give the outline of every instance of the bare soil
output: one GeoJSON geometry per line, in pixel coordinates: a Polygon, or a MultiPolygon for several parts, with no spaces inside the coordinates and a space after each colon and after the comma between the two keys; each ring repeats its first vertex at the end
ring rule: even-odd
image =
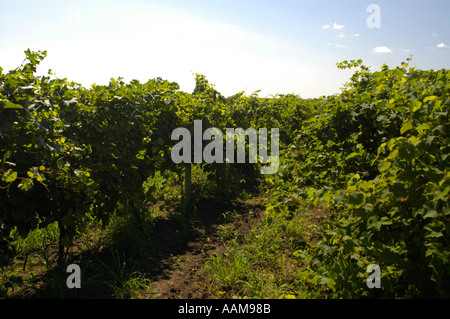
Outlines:
{"type": "MultiPolygon", "coordinates": [[[[152,234],[149,243],[153,247],[154,255],[147,260],[148,270],[147,277],[151,278],[153,291],[157,293],[156,298],[165,299],[199,299],[214,298],[209,292],[208,281],[204,273],[198,271],[212,255],[224,252],[227,248],[218,233],[219,227],[225,225],[232,226],[240,235],[244,236],[249,233],[254,226],[259,223],[264,216],[260,198],[254,198],[250,201],[236,200],[227,203],[221,203],[205,200],[198,204],[195,211],[191,212],[192,222],[187,225],[187,229],[175,219],[168,216],[161,217],[156,221],[155,230],[152,234]],[[236,212],[229,217],[228,212],[236,212]]],[[[149,297],[147,293],[142,293],[143,298],[149,297]]]]}

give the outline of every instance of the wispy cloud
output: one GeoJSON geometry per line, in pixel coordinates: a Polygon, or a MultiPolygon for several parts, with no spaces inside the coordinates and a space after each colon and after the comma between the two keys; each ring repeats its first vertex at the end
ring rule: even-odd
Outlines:
{"type": "Polygon", "coordinates": [[[339,38],[345,38],[346,37],[344,33],[341,32],[339,35],[336,36],[339,38]]]}
{"type": "Polygon", "coordinates": [[[386,46],[381,46],[374,48],[372,51],[372,53],[392,53],[392,50],[386,46]]]}
{"type": "Polygon", "coordinates": [[[340,30],[344,29],[345,26],[344,25],[340,25],[335,22],[333,25],[333,29],[336,30],[340,30]]]}
{"type": "Polygon", "coordinates": [[[345,25],[341,25],[335,22],[334,23],[333,25],[327,24],[323,25],[322,28],[323,29],[329,29],[331,28],[335,30],[341,30],[345,28],[345,25]]]}
{"type": "Polygon", "coordinates": [[[448,47],[445,43],[441,43],[437,45],[437,48],[448,48],[448,47]]]}
{"type": "Polygon", "coordinates": [[[341,48],[347,48],[347,46],[336,43],[330,43],[329,41],[328,46],[331,46],[341,48]]]}

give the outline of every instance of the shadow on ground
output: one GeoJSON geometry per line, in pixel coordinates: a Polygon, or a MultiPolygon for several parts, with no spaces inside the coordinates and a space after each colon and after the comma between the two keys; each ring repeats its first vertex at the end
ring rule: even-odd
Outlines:
{"type": "MultiPolygon", "coordinates": [[[[137,298],[161,298],[165,299],[176,298],[211,298],[204,281],[198,278],[197,271],[210,256],[226,249],[217,232],[219,225],[233,223],[237,227],[250,228],[252,217],[255,221],[262,216],[261,202],[244,200],[235,197],[218,199],[214,198],[204,198],[193,203],[182,213],[175,211],[146,222],[142,225],[126,224],[113,234],[107,243],[73,256],[70,262],[78,264],[81,270],[81,289],[67,289],[66,280],[70,274],[65,272],[65,267],[56,267],[47,271],[44,276],[36,280],[42,284],[26,294],[26,298],[82,298],[86,299],[137,298]],[[249,218],[250,210],[255,213],[249,218]],[[138,228],[145,229],[139,233],[138,228]],[[125,236],[129,240],[122,240],[125,236]],[[130,240],[134,236],[135,240],[130,240]]],[[[249,198],[257,198],[259,194],[257,183],[245,188],[249,198]]]]}

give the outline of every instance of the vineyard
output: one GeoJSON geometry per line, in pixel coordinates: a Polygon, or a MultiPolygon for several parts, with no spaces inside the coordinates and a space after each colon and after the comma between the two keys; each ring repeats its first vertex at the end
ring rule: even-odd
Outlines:
{"type": "Polygon", "coordinates": [[[196,87],[192,93],[182,92],[177,84],[158,78],[142,83],[136,80],[111,79],[108,85],[92,85],[91,89],[53,75],[37,76],[35,71],[47,52],[26,50],[23,64],[10,72],[0,69],[0,297],[7,298],[318,298],[450,298],[449,227],[450,156],[450,71],[423,71],[409,66],[411,59],[392,69],[386,65],[374,72],[359,60],[339,62],[337,68],[354,70],[353,75],[339,94],[312,100],[291,94],[262,98],[256,92],[249,96],[241,92],[225,98],[203,75],[195,74],[196,87]],[[262,163],[174,163],[170,154],[176,142],[171,139],[172,131],[181,127],[194,131],[194,120],[202,120],[203,129],[217,128],[224,132],[229,128],[279,128],[279,170],[274,174],[260,174],[262,163]],[[83,272],[81,289],[68,289],[66,266],[77,263],[83,272]],[[366,283],[368,265],[377,264],[381,271],[381,289],[369,289],[366,283]],[[177,269],[190,274],[183,278],[184,289],[159,280],[169,273],[173,280],[177,269]]]}

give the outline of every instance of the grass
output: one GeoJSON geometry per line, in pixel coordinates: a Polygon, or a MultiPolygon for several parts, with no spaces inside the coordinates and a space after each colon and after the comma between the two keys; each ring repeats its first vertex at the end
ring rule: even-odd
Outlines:
{"type": "Polygon", "coordinates": [[[273,299],[286,298],[307,298],[316,297],[315,292],[307,286],[316,279],[315,274],[311,273],[303,262],[298,256],[298,252],[309,245],[312,233],[317,231],[317,225],[311,224],[311,212],[305,203],[298,201],[296,211],[288,212],[283,209],[266,212],[265,217],[260,224],[254,227],[248,235],[244,236],[230,224],[221,228],[219,233],[227,248],[225,252],[219,255],[214,255],[207,261],[202,270],[209,280],[210,293],[217,298],[253,298],[260,299],[269,298],[273,299]]]}

